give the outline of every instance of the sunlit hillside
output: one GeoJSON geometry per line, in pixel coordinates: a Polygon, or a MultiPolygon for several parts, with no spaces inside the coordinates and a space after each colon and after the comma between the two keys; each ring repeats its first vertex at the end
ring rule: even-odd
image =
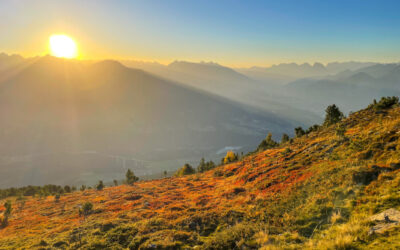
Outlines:
{"type": "Polygon", "coordinates": [[[218,166],[210,171],[183,176],[136,182],[131,185],[126,185],[66,193],[59,197],[49,196],[35,196],[7,197],[13,206],[7,224],[0,232],[0,248],[17,248],[40,249],[56,248],[73,249],[79,248],[90,249],[176,249],[192,247],[199,249],[316,249],[396,248],[400,238],[399,219],[400,210],[399,182],[400,157],[399,153],[400,109],[397,98],[389,98],[372,104],[367,108],[353,114],[339,122],[327,119],[325,124],[304,133],[298,133],[298,137],[270,148],[249,154],[234,162],[218,166]]]}

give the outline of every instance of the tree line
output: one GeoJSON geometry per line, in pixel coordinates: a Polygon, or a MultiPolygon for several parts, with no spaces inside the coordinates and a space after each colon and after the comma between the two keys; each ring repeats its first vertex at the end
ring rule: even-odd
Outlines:
{"type": "MultiPolygon", "coordinates": [[[[324,121],[322,125],[316,124],[311,126],[305,130],[300,126],[295,128],[294,131],[295,138],[299,138],[306,135],[310,133],[318,130],[323,127],[328,127],[335,124],[339,123],[345,117],[336,104],[333,104],[328,106],[325,110],[325,116],[324,121]]],[[[187,163],[175,173],[175,176],[182,176],[196,173],[197,172],[203,172],[214,168],[217,166],[212,161],[206,162],[203,157],[197,167],[197,170],[189,164],[187,163]]],[[[268,133],[267,137],[258,145],[256,152],[274,148],[281,145],[292,142],[294,140],[288,134],[284,133],[281,138],[280,142],[275,141],[272,137],[272,133],[268,133]]],[[[399,105],[399,97],[394,96],[392,97],[383,97],[378,101],[374,100],[366,109],[373,109],[377,111],[382,111],[389,108],[399,105]]],[[[221,160],[221,165],[230,163],[238,160],[243,157],[243,152],[240,158],[237,153],[232,151],[228,151],[225,156],[221,160]]],[[[340,137],[344,137],[345,132],[345,128],[342,126],[338,126],[336,129],[336,134],[340,137]]]]}
{"type": "MultiPolygon", "coordinates": [[[[74,192],[79,189],[75,186],[71,186],[67,185],[63,186],[59,185],[48,184],[43,186],[36,186],[30,185],[23,187],[18,187],[20,188],[13,187],[5,189],[0,189],[0,199],[4,199],[10,197],[14,197],[35,196],[43,197],[52,196],[58,196],[65,194],[74,192]]],[[[131,185],[140,179],[136,176],[135,176],[134,172],[128,169],[125,176],[125,180],[121,183],[131,185]]],[[[100,191],[105,187],[104,181],[100,180],[93,188],[100,191]]],[[[80,191],[90,190],[92,187],[84,185],[79,187],[80,191]]],[[[114,186],[118,186],[118,180],[113,180],[114,186]]]]}

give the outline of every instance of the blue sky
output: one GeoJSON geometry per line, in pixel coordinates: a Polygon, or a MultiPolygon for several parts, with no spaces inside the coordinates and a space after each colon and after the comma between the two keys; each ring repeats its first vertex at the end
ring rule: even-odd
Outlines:
{"type": "Polygon", "coordinates": [[[321,62],[358,60],[387,62],[400,61],[400,1],[371,1],[367,0],[329,1],[236,1],[232,0],[210,1],[172,0],[112,1],[100,0],[74,1],[62,1],[38,0],[34,1],[2,0],[0,4],[0,16],[2,20],[0,27],[0,51],[23,54],[27,56],[47,54],[47,38],[54,33],[64,33],[73,37],[78,43],[82,58],[95,59],[107,58],[126,59],[153,60],[167,63],[174,60],[207,61],[214,61],[233,66],[268,65],[284,62],[321,62]]]}

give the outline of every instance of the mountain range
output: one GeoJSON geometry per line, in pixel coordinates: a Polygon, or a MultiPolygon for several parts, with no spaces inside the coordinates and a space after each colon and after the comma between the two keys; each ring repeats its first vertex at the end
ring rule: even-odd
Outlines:
{"type": "Polygon", "coordinates": [[[197,63],[181,61],[176,61],[168,65],[131,61],[121,62],[128,67],[137,67],[167,79],[171,79],[182,84],[200,89],[248,105],[271,112],[278,113],[286,118],[295,120],[304,124],[309,125],[320,122],[326,106],[336,102],[346,113],[364,107],[372,99],[378,99],[383,96],[390,95],[398,93],[399,77],[400,71],[397,63],[386,64],[370,62],[334,62],[324,65],[320,63],[308,64],[285,63],[268,67],[231,68],[214,63],[197,63]]]}
{"type": "Polygon", "coordinates": [[[15,72],[0,83],[0,115],[3,119],[0,127],[0,186],[40,185],[48,183],[72,184],[93,183],[99,179],[110,180],[119,177],[130,167],[139,176],[159,173],[165,170],[171,171],[187,161],[198,160],[201,156],[218,161],[225,148],[233,147],[245,152],[253,149],[256,142],[265,137],[268,132],[272,132],[277,136],[291,129],[295,124],[294,120],[285,119],[278,114],[261,110],[209,93],[176,83],[137,69],[128,68],[116,61],[104,61],[92,63],[62,59],[46,56],[9,66],[7,70],[15,72]]]}
{"type": "Polygon", "coordinates": [[[336,103],[346,112],[357,110],[366,105],[373,99],[378,99],[383,96],[391,96],[400,94],[400,64],[391,63],[393,64],[377,64],[355,70],[345,70],[335,75],[319,79],[306,78],[297,80],[288,84],[284,87],[282,92],[286,94],[286,98],[291,101],[291,105],[299,105],[315,112],[323,112],[324,106],[330,103],[336,103]]]}

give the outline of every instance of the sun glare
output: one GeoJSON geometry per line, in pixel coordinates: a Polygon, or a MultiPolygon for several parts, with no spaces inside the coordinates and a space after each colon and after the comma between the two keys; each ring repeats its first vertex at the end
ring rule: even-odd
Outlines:
{"type": "Polygon", "coordinates": [[[58,35],[54,35],[50,36],[49,40],[49,44],[51,55],[52,55],[56,57],[69,58],[76,58],[77,56],[77,46],[74,40],[68,36],[64,35],[62,35],[56,34],[58,35]]]}

